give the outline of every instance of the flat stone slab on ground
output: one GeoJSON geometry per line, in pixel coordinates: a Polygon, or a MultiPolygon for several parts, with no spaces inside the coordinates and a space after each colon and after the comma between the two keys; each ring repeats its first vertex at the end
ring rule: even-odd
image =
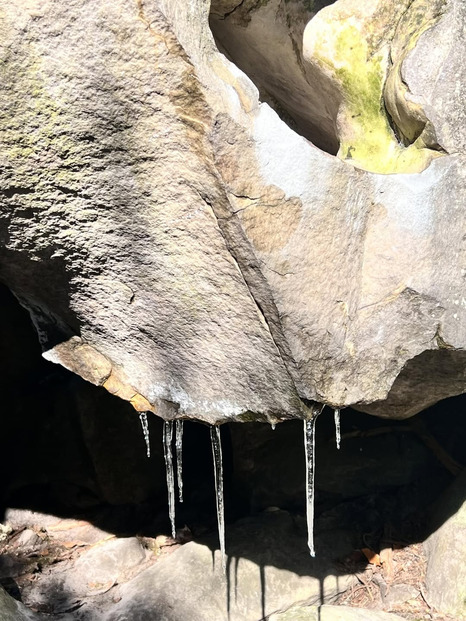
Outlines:
{"type": "Polygon", "coordinates": [[[137,619],[141,621],[178,621],[186,619],[193,621],[256,621],[303,600],[313,603],[332,601],[352,583],[353,577],[349,575],[338,575],[332,560],[346,553],[352,547],[346,532],[334,532],[317,537],[317,558],[311,559],[306,543],[306,534],[300,531],[300,526],[287,512],[278,511],[239,521],[228,528],[226,547],[228,554],[226,576],[223,572],[217,538],[211,538],[203,544],[191,542],[183,546],[171,555],[140,574],[133,580],[121,586],[117,592],[121,599],[103,619],[107,621],[119,621],[137,619]]]}
{"type": "Polygon", "coordinates": [[[321,606],[295,606],[284,612],[273,614],[267,618],[267,621],[406,621],[403,618],[395,614],[380,611],[342,606],[323,605],[321,606]]]}

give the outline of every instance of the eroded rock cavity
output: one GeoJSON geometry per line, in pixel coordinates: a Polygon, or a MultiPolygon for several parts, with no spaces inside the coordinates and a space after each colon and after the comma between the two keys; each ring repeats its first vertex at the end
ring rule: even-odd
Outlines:
{"type": "Polygon", "coordinates": [[[416,172],[424,170],[441,152],[433,124],[427,117],[421,104],[413,98],[403,77],[403,62],[424,32],[438,21],[445,9],[446,1],[404,0],[400,4],[377,0],[361,4],[353,0],[324,1],[318,2],[271,0],[267,2],[248,1],[229,8],[224,2],[212,2],[211,27],[219,47],[238,66],[247,73],[259,88],[261,99],[271,105],[285,122],[320,148],[334,154],[360,168],[379,173],[416,172]]]}

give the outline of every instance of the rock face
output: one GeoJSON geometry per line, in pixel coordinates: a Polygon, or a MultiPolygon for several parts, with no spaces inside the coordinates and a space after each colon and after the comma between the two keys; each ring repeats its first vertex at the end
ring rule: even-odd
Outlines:
{"type": "Polygon", "coordinates": [[[440,509],[434,519],[437,530],[430,536],[425,545],[428,561],[426,580],[429,602],[433,606],[439,611],[453,615],[456,619],[466,619],[466,568],[464,562],[464,557],[466,553],[466,503],[465,499],[466,485],[466,475],[464,472],[445,494],[443,500],[440,504],[440,509]]]}
{"type": "MultiPolygon", "coordinates": [[[[45,621],[45,616],[34,613],[27,609],[25,606],[8,595],[0,585],[0,612],[2,621],[45,621]]],[[[71,621],[69,617],[64,617],[62,621],[71,621]]]]}
{"type": "Polygon", "coordinates": [[[437,400],[466,391],[465,215],[462,198],[465,188],[464,64],[460,56],[466,9],[460,0],[439,1],[426,16],[422,0],[409,4],[373,1],[362,16],[350,0],[341,0],[318,12],[328,2],[212,2],[211,23],[218,45],[235,61],[257,81],[263,104],[253,81],[217,50],[209,25],[208,0],[94,1],[7,3],[1,8],[0,189],[0,278],[31,312],[46,356],[132,403],[137,410],[152,410],[164,418],[191,417],[210,422],[306,417],[310,400],[340,407],[352,405],[381,416],[409,417],[437,400]],[[316,24],[337,12],[361,35],[361,48],[352,49],[344,37],[324,58],[322,44],[311,36],[316,24]],[[384,150],[415,154],[416,165],[390,164],[385,171],[404,174],[374,174],[384,156],[384,150]],[[368,103],[355,112],[354,74],[346,80],[353,67],[368,103]],[[372,110],[380,135],[358,117],[372,110]],[[311,140],[333,154],[339,149],[345,161],[316,149],[311,140]],[[285,68],[278,73],[282,41],[285,68]]]}
{"type": "Polygon", "coordinates": [[[132,581],[122,585],[118,592],[119,601],[105,617],[105,621],[118,621],[122,619],[153,619],[155,611],[157,618],[172,621],[189,618],[195,621],[251,621],[264,618],[276,611],[290,607],[295,602],[304,600],[310,603],[331,602],[352,584],[354,577],[346,574],[337,575],[332,560],[338,552],[346,551],[349,542],[344,533],[334,534],[322,542],[318,561],[313,561],[306,550],[304,532],[298,532],[291,515],[278,511],[242,521],[229,529],[227,570],[224,576],[218,551],[214,553],[217,542],[209,541],[207,546],[192,542],[186,544],[168,558],[136,576],[132,581]]]}
{"type": "Polygon", "coordinates": [[[403,618],[397,615],[384,612],[344,606],[325,606],[295,606],[284,612],[271,615],[268,621],[402,621],[403,618]]]}

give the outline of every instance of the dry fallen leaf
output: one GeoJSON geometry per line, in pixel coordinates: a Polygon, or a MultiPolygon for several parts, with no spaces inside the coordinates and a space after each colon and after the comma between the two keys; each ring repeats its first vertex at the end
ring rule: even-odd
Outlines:
{"type": "Polygon", "coordinates": [[[383,571],[385,578],[388,583],[392,583],[394,576],[393,555],[393,551],[391,547],[387,547],[382,549],[380,553],[380,559],[383,565],[383,571]]]}
{"type": "Polygon", "coordinates": [[[382,565],[381,560],[379,555],[369,548],[362,548],[361,550],[364,555],[369,563],[373,565],[380,566],[382,565]]]}

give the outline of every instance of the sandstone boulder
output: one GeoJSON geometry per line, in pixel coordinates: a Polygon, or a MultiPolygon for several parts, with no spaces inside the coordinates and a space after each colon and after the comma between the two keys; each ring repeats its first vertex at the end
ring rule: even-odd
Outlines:
{"type": "Polygon", "coordinates": [[[465,186],[464,64],[461,59],[465,8],[461,0],[436,1],[424,16],[421,0],[409,5],[372,0],[363,11],[351,0],[341,0],[327,7],[299,2],[213,2],[209,29],[209,1],[153,0],[149,2],[52,0],[23,4],[7,1],[2,8],[0,139],[0,278],[31,312],[46,356],[132,403],[138,411],[152,410],[164,418],[189,417],[211,422],[306,417],[310,400],[340,407],[351,405],[387,418],[411,416],[436,400],[466,391],[465,213],[462,205],[465,186]],[[356,48],[339,26],[330,29],[327,56],[311,34],[323,24],[349,24],[360,42],[356,48]],[[372,135],[359,115],[371,113],[378,129],[372,135]],[[333,154],[339,148],[344,161],[318,149],[311,140],[333,154]],[[286,68],[277,73],[282,48],[286,68]]]}

